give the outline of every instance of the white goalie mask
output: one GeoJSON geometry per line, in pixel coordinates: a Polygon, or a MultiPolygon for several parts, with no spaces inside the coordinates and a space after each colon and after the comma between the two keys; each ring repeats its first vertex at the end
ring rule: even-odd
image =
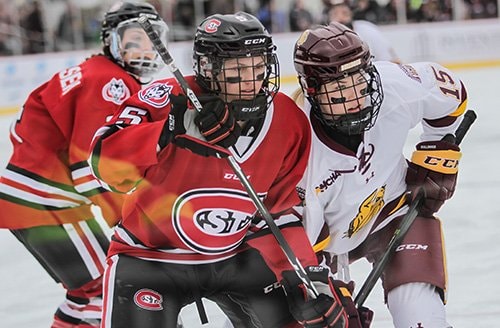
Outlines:
{"type": "MultiPolygon", "coordinates": [[[[114,60],[132,74],[140,78],[146,78],[150,77],[161,70],[165,66],[146,33],[138,22],[138,18],[133,18],[119,23],[116,27],[109,32],[109,50],[114,60]]],[[[168,27],[163,21],[151,21],[152,26],[164,44],[166,43],[168,27]]]]}

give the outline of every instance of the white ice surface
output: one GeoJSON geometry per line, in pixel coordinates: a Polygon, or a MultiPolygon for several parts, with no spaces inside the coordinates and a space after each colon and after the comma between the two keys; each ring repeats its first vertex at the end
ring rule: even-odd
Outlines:
{"type": "MultiPolygon", "coordinates": [[[[447,310],[449,320],[455,328],[466,327],[500,327],[500,246],[495,242],[500,241],[500,208],[495,205],[500,187],[499,153],[500,147],[500,98],[496,93],[500,94],[500,67],[458,71],[468,87],[469,95],[469,108],[476,110],[479,118],[461,145],[463,152],[458,187],[454,197],[444,207],[439,214],[443,221],[447,252],[449,286],[447,310]]],[[[0,328],[49,328],[54,311],[63,298],[64,292],[60,286],[54,283],[41,267],[8,231],[0,229],[0,328]]],[[[223,315],[206,300],[210,323],[206,325],[201,325],[194,306],[186,307],[181,314],[184,325],[189,328],[204,327],[222,327],[223,315]]],[[[378,283],[365,304],[376,312],[372,328],[392,327],[392,322],[383,302],[381,287],[378,283]]],[[[8,136],[8,127],[15,116],[0,116],[0,166],[2,171],[10,156],[11,148],[8,136]]],[[[351,274],[360,287],[371,267],[362,261],[351,265],[351,274]]],[[[281,89],[287,93],[294,89],[294,85],[284,85],[281,89]]],[[[416,140],[414,133],[409,140],[416,140]]]]}

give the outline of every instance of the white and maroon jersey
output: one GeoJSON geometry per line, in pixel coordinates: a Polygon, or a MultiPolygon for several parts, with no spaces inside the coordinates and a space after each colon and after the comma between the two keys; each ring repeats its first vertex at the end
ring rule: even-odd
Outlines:
{"type": "MultiPolygon", "coordinates": [[[[398,65],[387,62],[379,62],[375,65],[380,74],[384,98],[375,125],[369,130],[365,132],[356,153],[327,138],[317,119],[310,114],[313,138],[308,168],[300,185],[301,191],[305,192],[304,225],[312,243],[327,241],[320,234],[325,222],[328,226],[330,240],[326,250],[335,254],[345,253],[353,249],[363,242],[369,233],[380,229],[397,216],[404,214],[409,207],[399,202],[406,189],[405,179],[407,165],[403,150],[409,131],[421,122],[423,129],[421,136],[422,141],[438,140],[448,133],[454,133],[462,118],[461,116],[465,110],[467,97],[466,90],[460,79],[450,71],[437,64],[424,62],[407,65],[398,65]]],[[[306,101],[303,108],[310,112],[310,104],[306,101]]]]}
{"type": "Polygon", "coordinates": [[[359,35],[362,40],[368,44],[370,51],[371,55],[374,57],[373,61],[386,61],[399,62],[400,60],[391,44],[381,31],[378,26],[368,21],[362,20],[356,20],[352,22],[354,31],[359,35]]]}
{"type": "Polygon", "coordinates": [[[124,100],[142,88],[140,83],[119,66],[102,55],[96,55],[76,66],[62,70],[32,92],[26,101],[17,119],[11,126],[10,137],[13,147],[13,153],[0,180],[0,228],[18,229],[44,225],[59,225],[92,218],[91,205],[96,204],[101,207],[105,219],[111,224],[116,223],[120,214],[123,196],[107,192],[93,176],[87,163],[88,152],[92,138],[96,130],[105,123],[124,100]]]}
{"type": "MultiPolygon", "coordinates": [[[[226,160],[201,156],[171,143],[159,151],[158,142],[171,107],[170,98],[182,92],[174,78],[153,82],[149,87],[128,99],[108,125],[104,126],[96,135],[90,160],[95,175],[117,191],[130,192],[125,202],[122,221],[116,228],[109,252],[110,256],[121,253],[152,260],[189,264],[216,262],[228,258],[249,247],[257,248],[277,274],[288,264],[274,238],[268,233],[263,220],[255,217],[256,207],[226,160]]],[[[300,201],[295,189],[305,170],[310,146],[310,130],[307,118],[291,99],[282,93],[278,93],[263,119],[247,122],[237,143],[230,150],[256,192],[263,200],[268,210],[276,216],[276,221],[304,266],[314,264],[316,260],[298,216],[289,210],[300,201]]],[[[187,80],[196,95],[201,91],[191,75],[187,80]]]]}

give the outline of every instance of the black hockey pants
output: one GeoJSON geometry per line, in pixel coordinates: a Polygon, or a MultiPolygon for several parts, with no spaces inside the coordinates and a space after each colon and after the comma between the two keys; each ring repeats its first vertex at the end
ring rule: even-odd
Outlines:
{"type": "Polygon", "coordinates": [[[181,308],[204,297],[217,303],[222,310],[230,319],[234,326],[239,328],[250,327],[279,328],[295,322],[289,311],[288,304],[282,289],[276,282],[276,278],[257,251],[252,249],[243,252],[229,259],[217,263],[188,265],[149,261],[123,255],[114,256],[110,259],[105,277],[104,306],[104,317],[103,326],[115,328],[158,328],[176,328],[177,318],[181,308]]]}

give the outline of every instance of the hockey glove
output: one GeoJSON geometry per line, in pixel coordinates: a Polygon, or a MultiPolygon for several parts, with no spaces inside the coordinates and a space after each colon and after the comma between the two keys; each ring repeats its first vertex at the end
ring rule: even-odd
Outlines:
{"type": "Polygon", "coordinates": [[[167,122],[166,122],[159,140],[159,147],[164,148],[170,141],[180,147],[188,149],[195,153],[206,157],[211,156],[220,158],[227,157],[231,155],[229,151],[220,145],[210,143],[201,133],[195,122],[197,118],[198,114],[194,109],[188,109],[188,101],[186,96],[182,95],[170,95],[171,108],[167,122]]]}
{"type": "Polygon", "coordinates": [[[408,168],[405,180],[409,190],[414,191],[421,187],[424,189],[425,197],[419,212],[422,217],[431,217],[439,210],[446,200],[452,197],[455,190],[457,180],[458,166],[461,155],[460,148],[455,144],[445,141],[428,141],[417,144],[416,149],[412,156],[411,162],[408,162],[408,168]]]}
{"type": "Polygon", "coordinates": [[[195,122],[202,134],[210,144],[216,144],[224,148],[228,148],[234,145],[241,133],[241,129],[236,120],[232,112],[224,101],[218,97],[209,95],[204,96],[200,96],[199,100],[203,107],[203,110],[195,117],[195,122]]]}
{"type": "Polygon", "coordinates": [[[321,328],[326,327],[333,328],[362,328],[359,318],[359,315],[352,300],[350,292],[342,282],[332,280],[328,275],[329,271],[327,268],[318,266],[310,266],[305,269],[309,277],[319,293],[318,297],[314,299],[309,298],[304,286],[302,282],[294,271],[284,271],[281,283],[285,291],[288,300],[290,311],[296,320],[305,327],[312,328],[321,328]]]}
{"type": "Polygon", "coordinates": [[[363,306],[357,309],[356,310],[355,304],[351,296],[354,290],[354,282],[352,281],[346,283],[340,280],[333,280],[334,288],[338,289],[340,293],[345,294],[347,289],[349,296],[341,299],[344,308],[345,308],[349,318],[349,328],[359,328],[357,327],[365,328],[369,328],[373,319],[374,312],[368,308],[363,306]]]}

